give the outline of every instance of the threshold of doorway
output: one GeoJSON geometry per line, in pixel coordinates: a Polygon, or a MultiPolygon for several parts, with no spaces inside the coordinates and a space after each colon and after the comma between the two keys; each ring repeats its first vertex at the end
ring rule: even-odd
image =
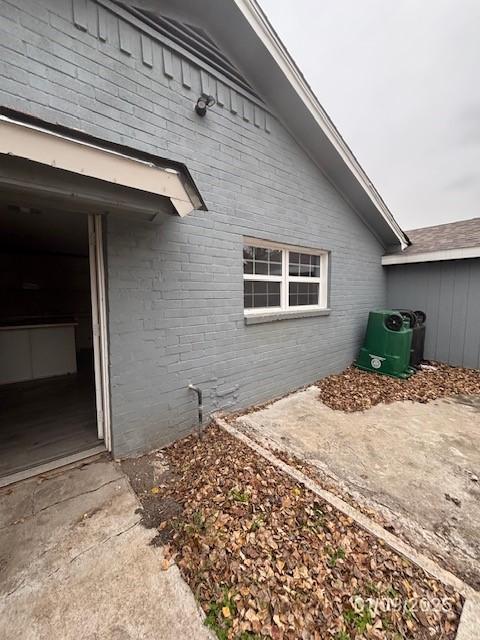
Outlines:
{"type": "Polygon", "coordinates": [[[105,444],[102,444],[65,456],[49,461],[49,462],[28,468],[21,471],[0,477],[0,488],[50,471],[79,462],[106,452],[105,444]]]}

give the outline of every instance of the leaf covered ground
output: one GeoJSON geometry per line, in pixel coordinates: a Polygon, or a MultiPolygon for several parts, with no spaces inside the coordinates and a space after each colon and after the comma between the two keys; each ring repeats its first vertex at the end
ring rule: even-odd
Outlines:
{"type": "Polygon", "coordinates": [[[157,542],[168,543],[167,553],[176,563],[206,614],[206,622],[220,639],[251,640],[267,639],[338,640],[382,639],[449,640],[454,638],[461,609],[461,597],[394,553],[381,542],[360,528],[349,518],[334,509],[300,484],[282,473],[247,446],[216,426],[206,429],[203,440],[190,436],[157,453],[124,462],[123,466],[142,502],[145,523],[158,529],[157,542]]]}
{"type": "Polygon", "coordinates": [[[442,397],[460,395],[473,395],[480,394],[480,370],[451,366],[433,362],[433,366],[419,371],[406,380],[391,377],[370,372],[363,371],[351,366],[341,373],[323,378],[316,383],[320,391],[320,400],[325,404],[333,409],[349,412],[362,411],[380,403],[388,403],[396,401],[409,400],[424,403],[442,397]]]}

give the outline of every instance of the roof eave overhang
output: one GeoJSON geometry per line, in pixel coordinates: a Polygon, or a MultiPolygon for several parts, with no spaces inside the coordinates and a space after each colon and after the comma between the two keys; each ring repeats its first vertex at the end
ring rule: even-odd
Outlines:
{"type": "MultiPolygon", "coordinates": [[[[298,140],[320,166],[370,228],[375,232],[384,246],[399,245],[402,249],[408,247],[409,241],[370,180],[320,104],[303,76],[295,64],[259,6],[255,0],[234,0],[235,4],[267,51],[283,77],[283,83],[278,72],[263,73],[263,78],[270,78],[266,83],[257,76],[256,81],[263,88],[262,96],[274,104],[282,119],[298,140]],[[267,89],[273,85],[273,91],[267,89]]],[[[262,72],[257,56],[257,74],[262,72]]],[[[244,50],[250,49],[243,42],[244,50]]]]}
{"type": "Polygon", "coordinates": [[[410,253],[399,253],[382,256],[382,265],[387,266],[391,265],[408,264],[454,260],[474,258],[480,258],[480,246],[469,247],[426,252],[410,253]]]}

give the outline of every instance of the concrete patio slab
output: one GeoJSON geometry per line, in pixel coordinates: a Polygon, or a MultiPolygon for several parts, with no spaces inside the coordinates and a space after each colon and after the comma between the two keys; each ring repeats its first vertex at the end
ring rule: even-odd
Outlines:
{"type": "Polygon", "coordinates": [[[309,462],[354,498],[376,509],[391,523],[392,528],[419,549],[443,561],[444,565],[478,589],[480,584],[480,421],[480,403],[474,398],[458,398],[442,399],[426,404],[403,402],[378,405],[366,411],[353,413],[336,412],[320,402],[318,388],[313,386],[275,402],[261,410],[241,416],[234,422],[237,427],[254,435],[257,440],[269,446],[290,452],[309,462]]]}
{"type": "Polygon", "coordinates": [[[205,627],[192,594],[174,565],[164,571],[162,550],[148,545],[154,534],[139,524],[138,502],[119,466],[109,461],[99,461],[43,478],[29,480],[0,491],[0,637],[5,639],[46,640],[51,638],[105,640],[143,639],[147,640],[188,638],[206,640],[212,637],[205,627]]]}

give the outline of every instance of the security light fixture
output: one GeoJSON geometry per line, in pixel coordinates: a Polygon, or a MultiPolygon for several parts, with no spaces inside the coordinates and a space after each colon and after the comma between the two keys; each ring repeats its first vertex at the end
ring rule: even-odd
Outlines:
{"type": "Polygon", "coordinates": [[[195,108],[196,113],[200,116],[203,117],[206,115],[207,109],[213,107],[216,102],[215,98],[211,95],[202,94],[197,101],[195,108]]]}

